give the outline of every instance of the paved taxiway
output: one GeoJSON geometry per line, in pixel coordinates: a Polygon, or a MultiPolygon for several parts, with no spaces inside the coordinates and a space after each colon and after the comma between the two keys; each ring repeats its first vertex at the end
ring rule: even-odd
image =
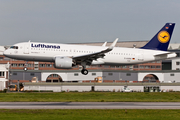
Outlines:
{"type": "Polygon", "coordinates": [[[180,102],[0,102],[0,109],[180,109],[180,102]]]}

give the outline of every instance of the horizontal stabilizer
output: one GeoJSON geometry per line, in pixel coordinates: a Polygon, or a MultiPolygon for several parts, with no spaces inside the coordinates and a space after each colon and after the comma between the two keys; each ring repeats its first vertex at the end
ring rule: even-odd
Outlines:
{"type": "Polygon", "coordinates": [[[171,53],[167,52],[169,53],[158,54],[154,54],[154,57],[162,57],[163,58],[164,57],[169,58],[173,58],[177,56],[178,55],[174,52],[171,53]]]}

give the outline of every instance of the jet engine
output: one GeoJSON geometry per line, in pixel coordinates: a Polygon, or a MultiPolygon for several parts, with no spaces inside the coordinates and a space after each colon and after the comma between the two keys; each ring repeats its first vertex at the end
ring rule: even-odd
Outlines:
{"type": "Polygon", "coordinates": [[[57,68],[62,69],[60,68],[68,69],[72,68],[73,61],[72,63],[72,58],[66,57],[55,57],[55,66],[54,64],[55,68],[57,68]]]}

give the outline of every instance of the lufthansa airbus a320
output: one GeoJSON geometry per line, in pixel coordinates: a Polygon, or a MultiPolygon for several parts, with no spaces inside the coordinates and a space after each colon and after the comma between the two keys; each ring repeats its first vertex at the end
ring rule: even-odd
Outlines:
{"type": "Polygon", "coordinates": [[[6,50],[4,51],[4,55],[10,58],[29,61],[39,61],[54,62],[54,66],[57,68],[62,69],[71,69],[73,66],[80,65],[83,67],[81,71],[82,74],[86,75],[88,74],[88,70],[86,68],[87,65],[129,65],[142,63],[160,60],[176,57],[176,53],[170,52],[167,51],[167,50],[175,24],[176,23],[166,23],[163,27],[146,45],[141,48],[131,48],[115,47],[116,44],[118,40],[118,38],[109,46],[107,48],[106,43],[101,46],[90,46],[82,45],[62,44],[48,43],[30,42],[32,41],[26,42],[18,43],[12,46],[6,50]]]}

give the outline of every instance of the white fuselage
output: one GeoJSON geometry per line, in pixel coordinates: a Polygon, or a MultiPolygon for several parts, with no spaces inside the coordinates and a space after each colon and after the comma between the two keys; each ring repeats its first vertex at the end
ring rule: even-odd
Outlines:
{"type": "MultiPolygon", "coordinates": [[[[14,45],[14,46],[18,46],[18,49],[10,49],[12,48],[7,49],[4,53],[5,56],[16,59],[31,61],[41,61],[54,62],[55,57],[60,56],[64,56],[74,58],[72,57],[89,54],[101,51],[106,49],[109,47],[99,46],[90,46],[82,45],[62,44],[43,43],[33,42],[22,42],[24,43],[19,43],[14,45]]],[[[116,65],[129,64],[135,64],[153,61],[165,59],[173,57],[176,57],[175,53],[172,53],[166,51],[152,50],[134,48],[130,48],[114,47],[113,50],[105,54],[104,58],[98,58],[97,60],[93,60],[92,64],[112,64],[116,65]],[[166,55],[156,56],[158,54],[164,54],[166,55]],[[171,54],[168,54],[166,53],[170,53],[171,54]]]]}

